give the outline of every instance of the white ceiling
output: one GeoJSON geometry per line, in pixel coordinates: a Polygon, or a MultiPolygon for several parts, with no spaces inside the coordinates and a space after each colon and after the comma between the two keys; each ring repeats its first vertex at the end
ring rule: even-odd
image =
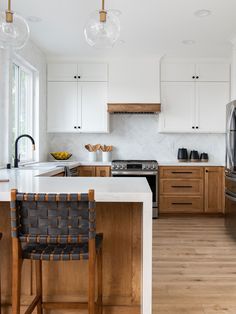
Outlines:
{"type": "MultiPolygon", "coordinates": [[[[99,50],[89,47],[84,40],[83,27],[87,18],[92,11],[100,8],[101,0],[12,0],[12,9],[25,17],[34,16],[42,18],[42,23],[29,23],[31,31],[31,38],[48,56],[79,57],[106,57],[127,55],[131,56],[169,55],[184,55],[203,57],[226,57],[230,55],[231,47],[230,40],[236,36],[236,0],[112,0],[106,0],[106,8],[118,9],[123,13],[120,17],[122,29],[120,38],[126,43],[119,43],[113,49],[99,50]],[[194,12],[201,9],[207,9],[212,11],[212,15],[204,18],[198,18],[194,16],[194,12]],[[190,39],[197,42],[193,45],[184,45],[181,41],[190,39]]],[[[8,0],[3,0],[0,6],[1,10],[5,10],[8,0]]]]}

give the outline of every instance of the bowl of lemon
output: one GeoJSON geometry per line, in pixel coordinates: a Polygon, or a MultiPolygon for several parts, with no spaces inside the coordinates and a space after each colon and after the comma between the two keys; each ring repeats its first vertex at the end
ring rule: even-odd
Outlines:
{"type": "Polygon", "coordinates": [[[59,160],[68,160],[72,155],[71,153],[64,151],[60,151],[62,152],[50,152],[51,156],[55,157],[54,158],[54,159],[59,160]]]}

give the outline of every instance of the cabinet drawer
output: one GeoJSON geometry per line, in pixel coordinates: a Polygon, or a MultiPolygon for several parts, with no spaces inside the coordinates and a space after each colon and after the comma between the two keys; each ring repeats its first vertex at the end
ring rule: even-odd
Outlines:
{"type": "Polygon", "coordinates": [[[160,167],[160,178],[166,179],[170,178],[177,179],[199,179],[203,178],[203,167],[190,167],[183,166],[179,167],[160,167]]]}
{"type": "Polygon", "coordinates": [[[161,196],[160,199],[160,213],[200,213],[204,212],[203,207],[203,198],[201,197],[190,197],[174,196],[169,197],[161,196]]]}
{"type": "Polygon", "coordinates": [[[197,194],[199,195],[203,193],[203,184],[202,180],[196,179],[169,179],[162,179],[160,183],[160,194],[173,194],[190,195],[197,194]]]}

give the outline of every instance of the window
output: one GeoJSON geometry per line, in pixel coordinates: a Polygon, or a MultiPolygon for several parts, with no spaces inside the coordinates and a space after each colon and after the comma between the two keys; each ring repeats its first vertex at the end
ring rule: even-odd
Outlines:
{"type": "MultiPolygon", "coordinates": [[[[11,140],[11,151],[13,156],[15,148],[14,147],[15,139],[20,135],[24,134],[28,134],[34,137],[33,116],[34,118],[33,106],[34,102],[33,89],[33,79],[34,75],[33,71],[24,67],[20,66],[16,64],[13,64],[12,73],[12,107],[10,112],[11,120],[11,130],[10,134],[11,140]]],[[[26,138],[22,138],[19,143],[19,147],[18,151],[20,156],[20,161],[23,162],[32,161],[33,159],[32,143],[26,138]]]]}

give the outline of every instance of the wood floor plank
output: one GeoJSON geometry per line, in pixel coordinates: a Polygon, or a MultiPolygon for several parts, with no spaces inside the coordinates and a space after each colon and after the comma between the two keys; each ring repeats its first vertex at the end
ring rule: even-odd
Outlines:
{"type": "Polygon", "coordinates": [[[153,222],[153,314],[236,314],[236,243],[227,233],[224,224],[224,217],[174,217],[166,216],[153,222]]]}

